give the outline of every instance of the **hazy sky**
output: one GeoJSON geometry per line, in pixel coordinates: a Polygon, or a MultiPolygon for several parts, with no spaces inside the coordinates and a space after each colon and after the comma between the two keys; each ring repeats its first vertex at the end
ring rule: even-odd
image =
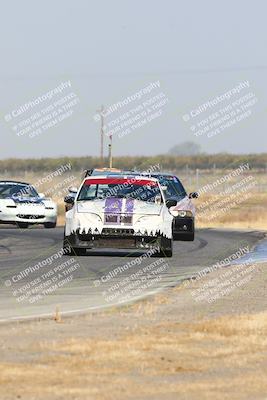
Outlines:
{"type": "Polygon", "coordinates": [[[153,90],[140,100],[134,100],[108,118],[118,118],[127,111],[135,115],[142,101],[162,93],[167,101],[158,117],[122,136],[114,135],[114,153],[122,155],[149,155],[167,152],[173,145],[190,140],[200,144],[203,150],[210,153],[223,151],[239,153],[267,151],[266,127],[267,93],[267,26],[266,21],[267,1],[228,1],[134,0],[93,1],[89,0],[48,0],[44,2],[33,0],[12,0],[1,4],[0,43],[1,58],[0,69],[1,96],[0,100],[1,158],[73,155],[99,155],[99,123],[93,118],[97,109],[103,104],[108,107],[133,95],[153,82],[159,82],[160,87],[153,90]],[[205,134],[194,136],[191,122],[199,122],[243,95],[252,93],[257,101],[246,109],[251,111],[244,119],[210,138],[205,134]],[[17,135],[14,124],[27,125],[26,120],[58,100],[73,91],[80,102],[74,106],[72,115],[33,138],[26,134],[17,135]],[[13,115],[13,121],[6,121],[5,116],[17,111],[20,107],[57,87],[65,81],[71,81],[71,89],[66,89],[58,96],[22,113],[19,117],[13,115]],[[203,104],[235,88],[241,82],[249,82],[249,87],[198,116],[184,122],[182,117],[197,109],[203,104]]]}

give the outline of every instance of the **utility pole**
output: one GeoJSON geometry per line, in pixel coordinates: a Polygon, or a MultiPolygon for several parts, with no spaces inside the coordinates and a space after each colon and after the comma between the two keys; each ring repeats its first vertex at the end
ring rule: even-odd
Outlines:
{"type": "Polygon", "coordinates": [[[109,168],[112,168],[113,163],[112,156],[112,135],[110,135],[109,138],[110,138],[110,142],[108,146],[109,150],[109,168]]]}
{"type": "Polygon", "coordinates": [[[100,129],[100,159],[103,167],[104,155],[104,114],[103,116],[104,110],[105,110],[103,105],[102,105],[100,110],[97,110],[98,113],[100,113],[100,120],[101,124],[100,129]]]}
{"type": "Polygon", "coordinates": [[[197,167],[196,172],[196,190],[200,189],[199,188],[199,170],[197,167]]]}

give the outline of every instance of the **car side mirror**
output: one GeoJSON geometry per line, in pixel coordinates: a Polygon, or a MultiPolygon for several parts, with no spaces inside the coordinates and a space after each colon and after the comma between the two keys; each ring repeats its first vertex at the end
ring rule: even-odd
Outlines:
{"type": "Polygon", "coordinates": [[[189,198],[191,199],[194,198],[198,198],[199,196],[200,195],[196,192],[192,192],[189,194],[189,198]]]}
{"type": "Polygon", "coordinates": [[[167,198],[166,203],[167,208],[169,208],[177,205],[177,200],[173,199],[168,199],[167,198]]]}
{"type": "Polygon", "coordinates": [[[64,198],[64,202],[68,204],[72,204],[73,206],[75,198],[72,196],[65,196],[64,198]]]}
{"type": "Polygon", "coordinates": [[[75,187],[69,187],[68,189],[69,193],[75,193],[75,195],[78,191],[79,190],[75,187]]]}

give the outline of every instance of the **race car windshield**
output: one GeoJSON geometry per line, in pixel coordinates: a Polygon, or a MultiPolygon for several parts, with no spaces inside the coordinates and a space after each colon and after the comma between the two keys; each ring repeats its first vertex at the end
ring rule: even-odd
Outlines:
{"type": "Polygon", "coordinates": [[[85,182],[81,189],[77,199],[78,201],[93,200],[98,200],[106,199],[111,197],[120,198],[129,198],[141,201],[150,202],[150,203],[155,202],[161,203],[162,199],[160,190],[159,186],[157,182],[145,180],[136,182],[124,179],[119,179],[117,180],[112,179],[108,180],[89,180],[85,182]]]}
{"type": "Polygon", "coordinates": [[[157,176],[157,178],[162,186],[165,188],[164,193],[166,198],[177,198],[182,199],[186,196],[186,192],[182,184],[176,176],[157,176]]]}
{"type": "Polygon", "coordinates": [[[32,186],[16,184],[17,185],[11,184],[1,184],[0,182],[0,198],[3,199],[17,197],[38,197],[38,193],[36,191],[32,186]]]}

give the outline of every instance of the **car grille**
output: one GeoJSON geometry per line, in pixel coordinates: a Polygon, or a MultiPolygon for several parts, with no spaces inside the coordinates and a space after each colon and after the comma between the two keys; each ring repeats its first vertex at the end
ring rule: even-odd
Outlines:
{"type": "Polygon", "coordinates": [[[116,228],[103,228],[102,233],[102,235],[107,235],[124,236],[124,235],[129,236],[134,235],[134,229],[116,228]]]}

